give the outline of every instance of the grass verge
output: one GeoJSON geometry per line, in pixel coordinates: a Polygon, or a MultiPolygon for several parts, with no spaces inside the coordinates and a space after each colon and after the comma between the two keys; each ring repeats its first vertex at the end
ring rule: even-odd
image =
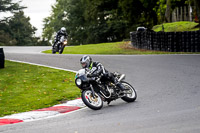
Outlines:
{"type": "MultiPolygon", "coordinates": [[[[186,21],[179,21],[181,22],[166,23],[163,24],[164,28],[164,31],[167,32],[178,32],[189,31],[193,31],[200,30],[198,26],[199,23],[192,22],[186,21]]],[[[162,25],[157,25],[153,27],[152,30],[156,31],[157,32],[162,31],[162,25]]]]}
{"type": "Polygon", "coordinates": [[[0,69],[0,117],[7,115],[34,110],[42,108],[49,107],[53,105],[58,104],[63,100],[70,100],[75,98],[80,97],[80,93],[79,89],[75,86],[74,81],[75,73],[49,68],[38,66],[21,63],[12,62],[6,60],[4,69],[0,69]]]}
{"type": "MultiPolygon", "coordinates": [[[[63,54],[96,54],[113,55],[121,55],[119,54],[126,55],[135,55],[152,54],[200,54],[200,53],[184,52],[169,52],[157,51],[145,50],[133,48],[130,44],[130,42],[115,42],[113,43],[108,43],[92,44],[76,46],[69,47],[65,47],[63,54]]],[[[46,50],[48,51],[43,51],[43,53],[51,53],[51,50],[46,50]]]]}

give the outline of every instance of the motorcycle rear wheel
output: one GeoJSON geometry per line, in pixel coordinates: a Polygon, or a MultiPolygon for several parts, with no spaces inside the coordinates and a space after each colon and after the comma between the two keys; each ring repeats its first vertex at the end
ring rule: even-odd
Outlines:
{"type": "Polygon", "coordinates": [[[92,109],[94,110],[98,110],[102,108],[103,106],[103,102],[99,94],[95,93],[95,98],[92,97],[92,91],[90,90],[85,90],[84,92],[83,90],[81,97],[86,106],[87,106],[92,109]]]}
{"type": "Polygon", "coordinates": [[[122,81],[122,84],[127,88],[129,88],[129,90],[126,90],[132,94],[124,94],[127,95],[121,98],[121,99],[127,102],[134,102],[136,100],[137,96],[137,94],[134,88],[128,83],[124,81],[122,81]]]}

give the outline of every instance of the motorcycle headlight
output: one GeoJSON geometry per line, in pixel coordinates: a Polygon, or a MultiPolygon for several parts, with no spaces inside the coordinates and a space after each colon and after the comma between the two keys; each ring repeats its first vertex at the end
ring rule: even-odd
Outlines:
{"type": "Polygon", "coordinates": [[[77,78],[79,79],[76,79],[76,83],[79,87],[82,83],[81,79],[77,78]]]}
{"type": "Polygon", "coordinates": [[[67,45],[67,41],[64,41],[64,45],[67,45]]]}

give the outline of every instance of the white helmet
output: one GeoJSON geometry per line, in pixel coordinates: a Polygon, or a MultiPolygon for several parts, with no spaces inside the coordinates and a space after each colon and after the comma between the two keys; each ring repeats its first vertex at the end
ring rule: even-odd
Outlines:
{"type": "Polygon", "coordinates": [[[64,27],[62,27],[61,30],[62,33],[65,33],[66,32],[66,28],[64,27]]]}
{"type": "Polygon", "coordinates": [[[83,69],[84,68],[89,68],[91,63],[92,63],[92,58],[89,56],[85,55],[80,59],[80,63],[83,69]]]}

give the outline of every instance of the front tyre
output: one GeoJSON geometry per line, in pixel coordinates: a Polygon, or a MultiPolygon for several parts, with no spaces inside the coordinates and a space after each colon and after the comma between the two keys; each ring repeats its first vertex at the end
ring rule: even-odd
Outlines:
{"type": "Polygon", "coordinates": [[[59,54],[62,54],[64,50],[65,46],[66,45],[61,45],[60,49],[59,54]]]}
{"type": "Polygon", "coordinates": [[[127,102],[134,102],[136,100],[137,96],[137,94],[134,88],[128,83],[124,81],[120,82],[128,89],[130,89],[125,91],[125,96],[121,98],[123,100],[127,102]]]}
{"type": "Polygon", "coordinates": [[[85,104],[85,105],[94,110],[98,110],[102,108],[103,106],[103,102],[99,94],[95,93],[95,98],[93,98],[92,93],[92,91],[90,90],[87,90],[83,91],[81,96],[83,101],[85,104]]]}
{"type": "Polygon", "coordinates": [[[56,51],[55,47],[52,47],[52,54],[55,54],[56,52],[56,51]]]}

